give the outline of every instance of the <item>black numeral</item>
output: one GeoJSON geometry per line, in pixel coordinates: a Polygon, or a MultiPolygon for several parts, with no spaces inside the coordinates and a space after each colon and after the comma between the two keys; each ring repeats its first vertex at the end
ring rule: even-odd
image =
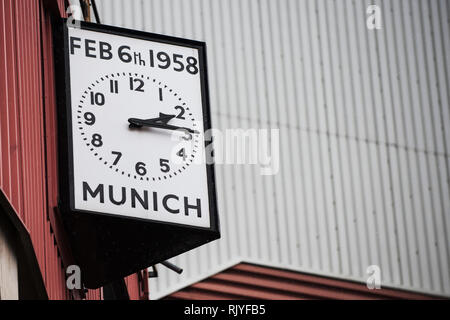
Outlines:
{"type": "MultiPolygon", "coordinates": [[[[173,64],[173,71],[181,72],[185,70],[189,73],[194,75],[198,73],[199,69],[198,68],[198,62],[196,58],[191,56],[187,57],[184,64],[183,55],[179,54],[174,54],[171,56],[167,53],[163,51],[156,53],[157,66],[162,69],[168,69],[173,64]]],[[[153,50],[149,50],[150,57],[150,67],[155,67],[155,54],[153,50]]]]}
{"type": "Polygon", "coordinates": [[[145,163],[141,162],[137,162],[135,166],[136,173],[142,176],[146,175],[147,174],[147,170],[145,166],[146,166],[145,163]]]}
{"type": "Polygon", "coordinates": [[[103,144],[102,140],[102,136],[99,134],[94,134],[93,133],[91,142],[93,146],[97,147],[101,147],[103,144]]]}
{"type": "Polygon", "coordinates": [[[186,69],[190,74],[194,74],[198,73],[197,60],[196,58],[192,57],[188,57],[186,60],[187,64],[186,69]]]}
{"type": "Polygon", "coordinates": [[[175,117],[181,119],[183,119],[184,121],[185,117],[183,116],[185,112],[185,109],[181,106],[175,106],[175,110],[178,110],[179,112],[177,116],[175,117]]]}
{"type": "Polygon", "coordinates": [[[183,58],[183,56],[178,54],[174,54],[173,57],[173,61],[174,65],[178,65],[178,68],[174,66],[174,71],[181,72],[184,70],[184,66],[182,62],[179,60],[183,58]]]}
{"type": "Polygon", "coordinates": [[[85,124],[89,125],[93,125],[95,123],[96,119],[94,114],[90,112],[86,112],[85,114],[84,112],[85,124]]]}
{"type": "Polygon", "coordinates": [[[105,101],[105,97],[102,93],[98,92],[99,93],[93,93],[95,92],[91,91],[90,96],[91,100],[91,104],[93,105],[97,105],[101,106],[104,105],[105,101]]]}
{"type": "Polygon", "coordinates": [[[177,152],[177,155],[183,158],[184,161],[186,158],[185,148],[183,148],[181,149],[177,152]]]}
{"type": "Polygon", "coordinates": [[[138,91],[140,92],[144,92],[144,88],[143,90],[144,85],[144,81],[140,79],[135,79],[137,78],[130,77],[130,90],[138,91]],[[135,83],[137,83],[137,86],[135,86],[135,83]]]}
{"type": "Polygon", "coordinates": [[[154,67],[154,54],[153,50],[148,51],[150,52],[150,67],[154,67]]]}
{"type": "Polygon", "coordinates": [[[161,171],[165,173],[169,172],[170,171],[169,160],[165,159],[160,159],[160,163],[161,171]]]}
{"type": "Polygon", "coordinates": [[[116,156],[115,161],[114,159],[113,165],[117,165],[117,164],[122,156],[122,153],[121,152],[113,151],[111,153],[116,156]]]}
{"type": "Polygon", "coordinates": [[[117,94],[118,92],[118,80],[112,80],[111,78],[110,83],[110,92],[113,93],[117,94]]]}
{"type": "Polygon", "coordinates": [[[162,101],[163,101],[163,92],[162,88],[159,88],[159,100],[162,101]]]}
{"type": "Polygon", "coordinates": [[[157,58],[159,61],[160,62],[164,64],[160,65],[162,64],[158,64],[158,67],[162,69],[166,69],[169,68],[171,61],[170,63],[170,58],[168,54],[164,52],[160,52],[157,54],[157,58]]]}

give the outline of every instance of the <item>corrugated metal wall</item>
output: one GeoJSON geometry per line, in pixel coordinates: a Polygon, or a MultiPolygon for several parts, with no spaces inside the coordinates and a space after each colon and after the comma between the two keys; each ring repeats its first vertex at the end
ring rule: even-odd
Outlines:
{"type": "Polygon", "coordinates": [[[367,279],[366,268],[374,264],[381,266],[382,285],[450,296],[450,190],[449,186],[450,144],[450,61],[450,3],[445,0],[313,0],[162,0],[146,1],[98,0],[99,10],[104,23],[206,41],[208,48],[213,125],[219,129],[265,127],[280,128],[281,165],[279,175],[261,176],[257,167],[243,166],[217,166],[219,206],[223,236],[221,240],[176,258],[172,261],[186,270],[181,277],[160,267],[158,280],[151,281],[151,297],[156,298],[207,276],[242,260],[362,281],[367,279]],[[378,4],[382,11],[382,30],[375,31],[366,29],[366,10],[369,4],[378,4]]]}

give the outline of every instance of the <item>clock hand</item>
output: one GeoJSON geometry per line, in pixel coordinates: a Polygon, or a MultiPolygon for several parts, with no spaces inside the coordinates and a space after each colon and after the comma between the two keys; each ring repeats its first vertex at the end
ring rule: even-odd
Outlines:
{"type": "Polygon", "coordinates": [[[130,128],[138,128],[142,127],[144,122],[158,122],[166,124],[172,119],[176,116],[172,115],[161,113],[160,112],[159,117],[155,118],[148,119],[130,118],[128,120],[130,128]]]}
{"type": "Polygon", "coordinates": [[[199,131],[190,128],[178,126],[170,125],[166,123],[171,119],[175,117],[176,116],[170,115],[164,115],[157,118],[151,119],[147,119],[129,118],[128,121],[130,124],[130,128],[140,128],[144,126],[149,127],[153,127],[162,129],[175,130],[180,130],[184,131],[188,133],[199,133],[199,131]]]}
{"type": "Polygon", "coordinates": [[[162,122],[167,124],[170,120],[176,117],[176,115],[172,115],[166,114],[160,112],[158,118],[148,119],[145,120],[148,121],[155,121],[162,122]]]}

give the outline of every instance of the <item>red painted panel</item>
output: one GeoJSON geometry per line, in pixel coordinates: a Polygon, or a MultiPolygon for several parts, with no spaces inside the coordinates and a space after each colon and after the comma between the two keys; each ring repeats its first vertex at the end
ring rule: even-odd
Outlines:
{"type": "Polygon", "coordinates": [[[148,274],[146,270],[138,273],[133,274],[125,278],[125,282],[127,286],[129,294],[130,300],[148,300],[148,274]]]}
{"type": "Polygon", "coordinates": [[[125,282],[127,286],[129,293],[130,299],[133,300],[139,300],[139,290],[137,277],[136,273],[125,278],[125,282]]]}
{"type": "Polygon", "coordinates": [[[301,299],[349,299],[353,300],[368,299],[432,299],[433,297],[421,294],[397,290],[383,288],[379,290],[370,290],[364,284],[296,272],[273,268],[242,263],[202,281],[194,284],[170,295],[167,299],[212,299],[265,299],[278,300],[301,299]]]}
{"type": "Polygon", "coordinates": [[[1,115],[0,121],[1,147],[1,180],[0,185],[4,191],[16,208],[19,204],[19,195],[12,186],[13,181],[11,172],[13,168],[11,164],[14,160],[10,151],[11,146],[18,146],[18,136],[13,134],[17,131],[11,132],[11,113],[14,114],[17,109],[16,102],[15,69],[14,52],[15,44],[14,39],[11,35],[13,28],[13,4],[9,1],[0,3],[2,17],[1,22],[0,49],[2,50],[1,61],[0,85],[1,89],[0,101],[1,115]]]}
{"type": "MultiPolygon", "coordinates": [[[[1,0],[0,6],[0,186],[29,231],[50,299],[70,299],[74,297],[66,288],[62,255],[69,261],[70,253],[64,239],[62,230],[54,210],[57,205],[57,196],[58,192],[56,110],[52,40],[50,14],[40,0],[1,0]]],[[[140,298],[138,275],[131,275],[127,280],[130,297],[136,299],[140,298]]],[[[86,299],[102,299],[102,293],[100,289],[86,292],[86,299]]],[[[65,15],[64,0],[55,0],[58,5],[61,16],[65,15]]]]}

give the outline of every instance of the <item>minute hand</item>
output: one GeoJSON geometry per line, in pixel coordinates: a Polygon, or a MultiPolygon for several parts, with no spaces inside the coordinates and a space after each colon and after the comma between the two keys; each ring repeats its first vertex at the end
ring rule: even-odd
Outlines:
{"type": "Polygon", "coordinates": [[[131,122],[129,118],[129,122],[134,124],[136,125],[143,126],[152,127],[170,130],[181,130],[190,133],[199,133],[199,131],[191,129],[191,128],[176,126],[156,121],[148,121],[136,119],[132,119],[132,121],[131,122]]]}

